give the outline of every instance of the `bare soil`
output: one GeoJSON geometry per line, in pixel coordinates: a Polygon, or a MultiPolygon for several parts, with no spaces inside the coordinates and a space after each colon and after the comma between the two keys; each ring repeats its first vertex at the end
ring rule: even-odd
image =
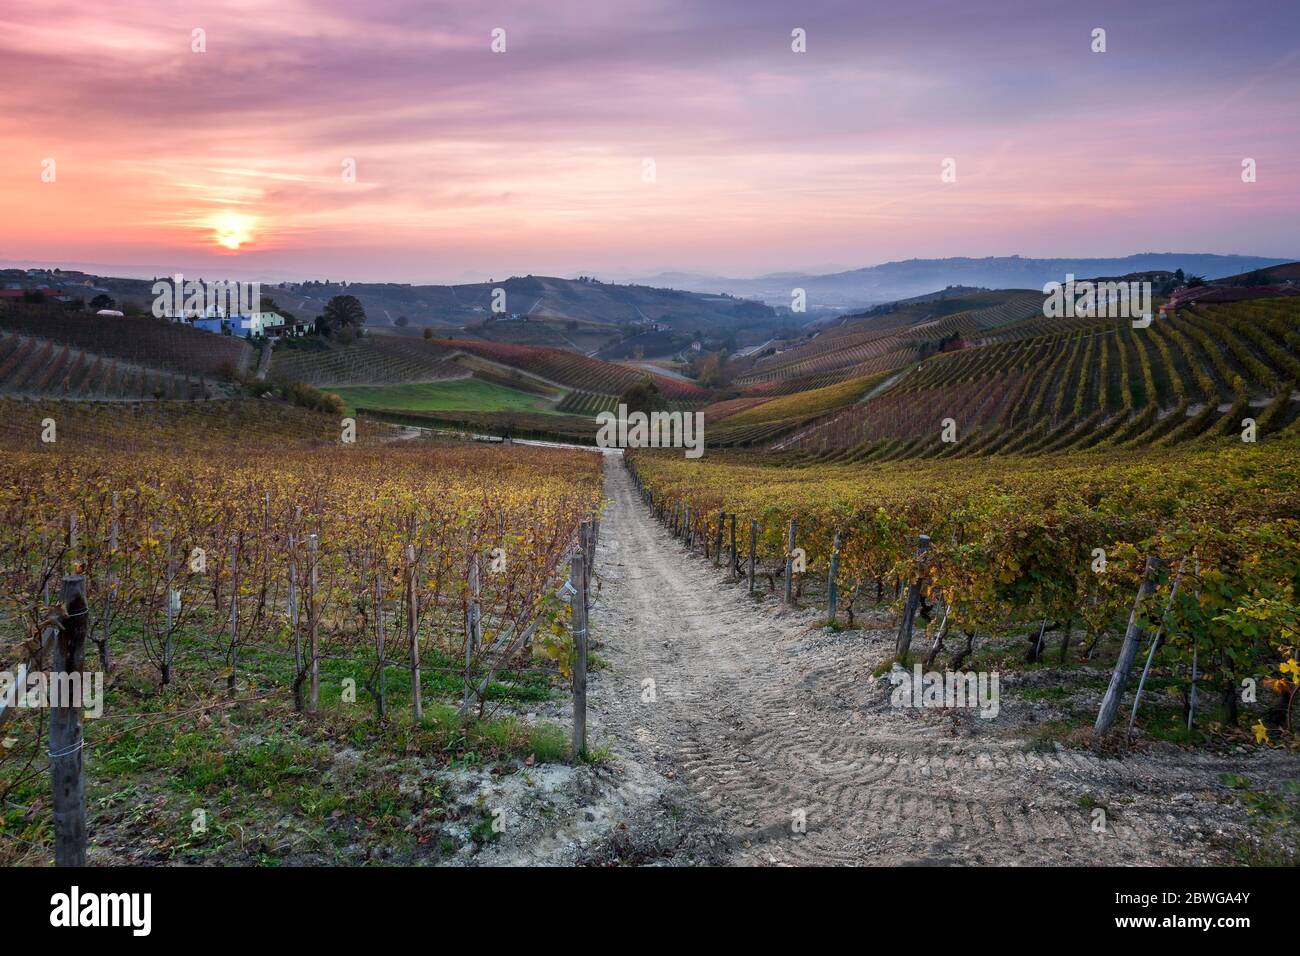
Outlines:
{"type": "Polygon", "coordinates": [[[611,751],[610,759],[585,779],[584,795],[565,795],[546,821],[537,817],[479,855],[480,863],[978,865],[1231,864],[1252,838],[1246,808],[1222,775],[1240,774],[1265,791],[1300,776],[1300,758],[1282,751],[1241,747],[1223,754],[1156,743],[1113,755],[1035,741],[1034,729],[1052,714],[1053,703],[1032,701],[1005,702],[998,718],[982,720],[972,711],[892,708],[890,681],[872,675],[893,650],[893,617],[884,611],[857,617],[860,630],[836,632],[819,625],[816,610],[784,608],[775,598],[754,598],[709,561],[687,552],[644,508],[618,456],[606,455],[606,492],[611,502],[602,520],[590,628],[604,666],[590,676],[590,745],[611,751]]]}

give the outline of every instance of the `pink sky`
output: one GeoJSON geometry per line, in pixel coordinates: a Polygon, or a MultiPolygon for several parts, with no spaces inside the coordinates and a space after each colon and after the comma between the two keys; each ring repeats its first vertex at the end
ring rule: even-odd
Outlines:
{"type": "Polygon", "coordinates": [[[116,265],[144,271],[442,282],[512,273],[626,275],[676,268],[734,275],[949,255],[1082,256],[1177,250],[1300,257],[1300,16],[1294,3],[1174,4],[999,2],[982,3],[544,2],[446,4],[222,0],[215,2],[4,0],[0,22],[0,260],[116,265]],[[1107,53],[1090,52],[1092,28],[1107,29],[1107,53]],[[1258,182],[1240,180],[1244,157],[1257,160],[1258,182]],[[807,53],[790,50],[795,27],[807,30],[807,53]],[[940,163],[955,159],[957,182],[940,182],[940,163]],[[206,53],[191,52],[192,29],[206,30],[206,53]],[[490,50],[492,30],[506,30],[506,53],[490,50]],[[655,162],[656,182],[641,179],[646,158],[655,162]],[[46,159],[55,161],[55,182],[41,181],[46,159]],[[347,159],[356,160],[356,182],[341,176],[347,159]]]}

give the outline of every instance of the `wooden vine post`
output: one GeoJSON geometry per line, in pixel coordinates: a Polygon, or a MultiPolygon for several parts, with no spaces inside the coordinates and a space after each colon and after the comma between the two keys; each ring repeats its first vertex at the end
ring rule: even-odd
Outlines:
{"type": "Polygon", "coordinates": [[[585,581],[589,585],[594,565],[595,550],[597,538],[598,519],[594,513],[582,523],[582,539],[584,543],[584,560],[585,581]]]}
{"type": "Polygon", "coordinates": [[[111,655],[109,643],[112,621],[112,613],[117,592],[117,580],[114,565],[119,546],[120,524],[118,513],[119,498],[116,490],[112,495],[112,506],[113,516],[110,527],[109,542],[109,556],[107,566],[105,593],[105,606],[102,617],[102,637],[98,643],[101,665],[106,675],[111,671],[111,655]]]}
{"type": "Polygon", "coordinates": [[[287,606],[294,650],[295,672],[294,690],[295,708],[300,713],[304,708],[304,702],[301,688],[303,668],[301,633],[299,626],[299,616],[296,547],[296,533],[291,530],[287,537],[288,563],[287,606]]]}
{"type": "Polygon", "coordinates": [[[837,620],[838,600],[838,585],[837,581],[841,542],[841,534],[837,531],[834,536],[829,566],[827,594],[827,621],[833,624],[837,620]]]}
{"type": "MultiPolygon", "coordinates": [[[[918,569],[915,577],[909,585],[905,604],[896,641],[896,660],[906,666],[916,612],[919,607],[924,580],[924,570],[918,569]]],[[[930,540],[929,535],[923,534],[918,537],[916,556],[918,564],[922,562],[929,548],[930,540]]]]}
{"type": "Polygon", "coordinates": [[[382,561],[375,574],[374,589],[377,632],[376,637],[376,648],[378,665],[377,716],[381,722],[386,718],[386,642],[383,602],[383,573],[382,561]]]}
{"type": "Polygon", "coordinates": [[[229,672],[227,678],[227,691],[233,697],[236,690],[239,611],[238,605],[239,587],[238,564],[238,535],[232,532],[230,539],[231,588],[229,621],[230,639],[229,672]]]}
{"type": "Polygon", "coordinates": [[[796,520],[790,519],[788,526],[787,544],[785,566],[784,604],[790,605],[794,604],[793,591],[794,557],[796,534],[796,520]]]}
{"type": "Polygon", "coordinates": [[[49,763],[52,786],[55,860],[57,866],[84,866],[87,840],[83,767],[83,737],[81,701],[69,699],[74,675],[80,690],[88,616],[85,583],[83,575],[70,575],[63,578],[61,596],[63,607],[62,621],[53,642],[53,679],[68,695],[61,694],[52,701],[49,725],[49,763]]]}
{"type": "Polygon", "coordinates": [[[737,573],[737,555],[736,532],[736,516],[733,512],[730,516],[729,528],[730,540],[730,560],[728,577],[733,580],[737,573]]]}
{"type": "Polygon", "coordinates": [[[758,529],[758,521],[751,518],[748,563],[748,592],[753,594],[755,586],[755,559],[758,529]]]}
{"type": "Polygon", "coordinates": [[[572,670],[573,712],[572,752],[575,760],[586,758],[586,705],[588,641],[587,632],[587,608],[586,565],[584,553],[580,550],[572,556],[570,581],[575,593],[571,595],[573,648],[572,670]]]}
{"type": "Polygon", "coordinates": [[[171,552],[170,543],[167,550],[167,575],[165,589],[166,602],[165,615],[165,633],[162,650],[161,680],[164,685],[169,684],[171,679],[171,666],[174,655],[174,642],[175,618],[180,609],[180,592],[175,589],[176,563],[171,552]]]}
{"type": "Polygon", "coordinates": [[[1094,734],[1099,736],[1105,734],[1115,722],[1124,690],[1140,645],[1144,637],[1144,629],[1141,622],[1143,606],[1156,588],[1163,562],[1158,556],[1148,556],[1144,572],[1130,616],[1121,650],[1115,665],[1094,726],[1094,734]]]}
{"type": "Polygon", "coordinates": [[[481,623],[479,563],[476,547],[470,554],[468,573],[468,601],[466,611],[465,630],[464,679],[462,709],[467,709],[474,690],[472,667],[481,641],[481,623]]]}
{"type": "Polygon", "coordinates": [[[414,720],[418,724],[423,718],[422,694],[417,626],[418,598],[416,588],[416,564],[414,544],[407,544],[406,553],[407,638],[409,646],[414,720]]]}
{"type": "Polygon", "coordinates": [[[308,582],[309,586],[308,604],[309,614],[308,648],[309,692],[308,708],[312,712],[316,712],[319,705],[319,660],[318,649],[319,627],[319,606],[317,602],[318,572],[318,535],[312,534],[308,536],[309,554],[308,582]]]}

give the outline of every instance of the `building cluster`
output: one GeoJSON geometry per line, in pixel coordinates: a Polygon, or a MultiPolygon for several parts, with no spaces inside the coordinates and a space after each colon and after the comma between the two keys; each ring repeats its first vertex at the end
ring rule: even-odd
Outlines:
{"type": "Polygon", "coordinates": [[[213,333],[236,336],[247,339],[302,337],[313,329],[313,323],[285,316],[275,311],[256,311],[245,313],[230,313],[217,307],[210,307],[203,310],[189,310],[179,313],[168,311],[164,316],[170,321],[187,324],[194,328],[213,333]]]}

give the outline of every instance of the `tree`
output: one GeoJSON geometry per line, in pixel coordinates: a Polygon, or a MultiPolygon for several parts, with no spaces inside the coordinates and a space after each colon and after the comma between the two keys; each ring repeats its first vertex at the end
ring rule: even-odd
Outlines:
{"type": "Polygon", "coordinates": [[[394,321],[394,325],[400,328],[403,328],[409,325],[409,320],[407,316],[403,315],[399,315],[394,321]]]}
{"type": "Polygon", "coordinates": [[[423,336],[425,340],[431,340],[433,337],[433,332],[431,328],[427,327],[423,331],[423,336]]]}
{"type": "Polygon", "coordinates": [[[90,307],[94,309],[112,309],[115,305],[115,299],[104,293],[99,293],[90,300],[90,307]]]}
{"type": "Polygon", "coordinates": [[[646,377],[629,387],[619,398],[619,403],[627,406],[628,412],[638,411],[646,413],[667,410],[667,404],[654,380],[646,377]]]}
{"type": "Polygon", "coordinates": [[[365,311],[360,301],[353,295],[341,295],[330,298],[321,317],[326,335],[348,338],[355,334],[366,321],[365,311]]]}
{"type": "Polygon", "coordinates": [[[703,386],[709,388],[721,387],[729,383],[731,375],[728,365],[729,354],[725,349],[714,352],[700,352],[692,355],[688,364],[688,372],[703,386]]]}

